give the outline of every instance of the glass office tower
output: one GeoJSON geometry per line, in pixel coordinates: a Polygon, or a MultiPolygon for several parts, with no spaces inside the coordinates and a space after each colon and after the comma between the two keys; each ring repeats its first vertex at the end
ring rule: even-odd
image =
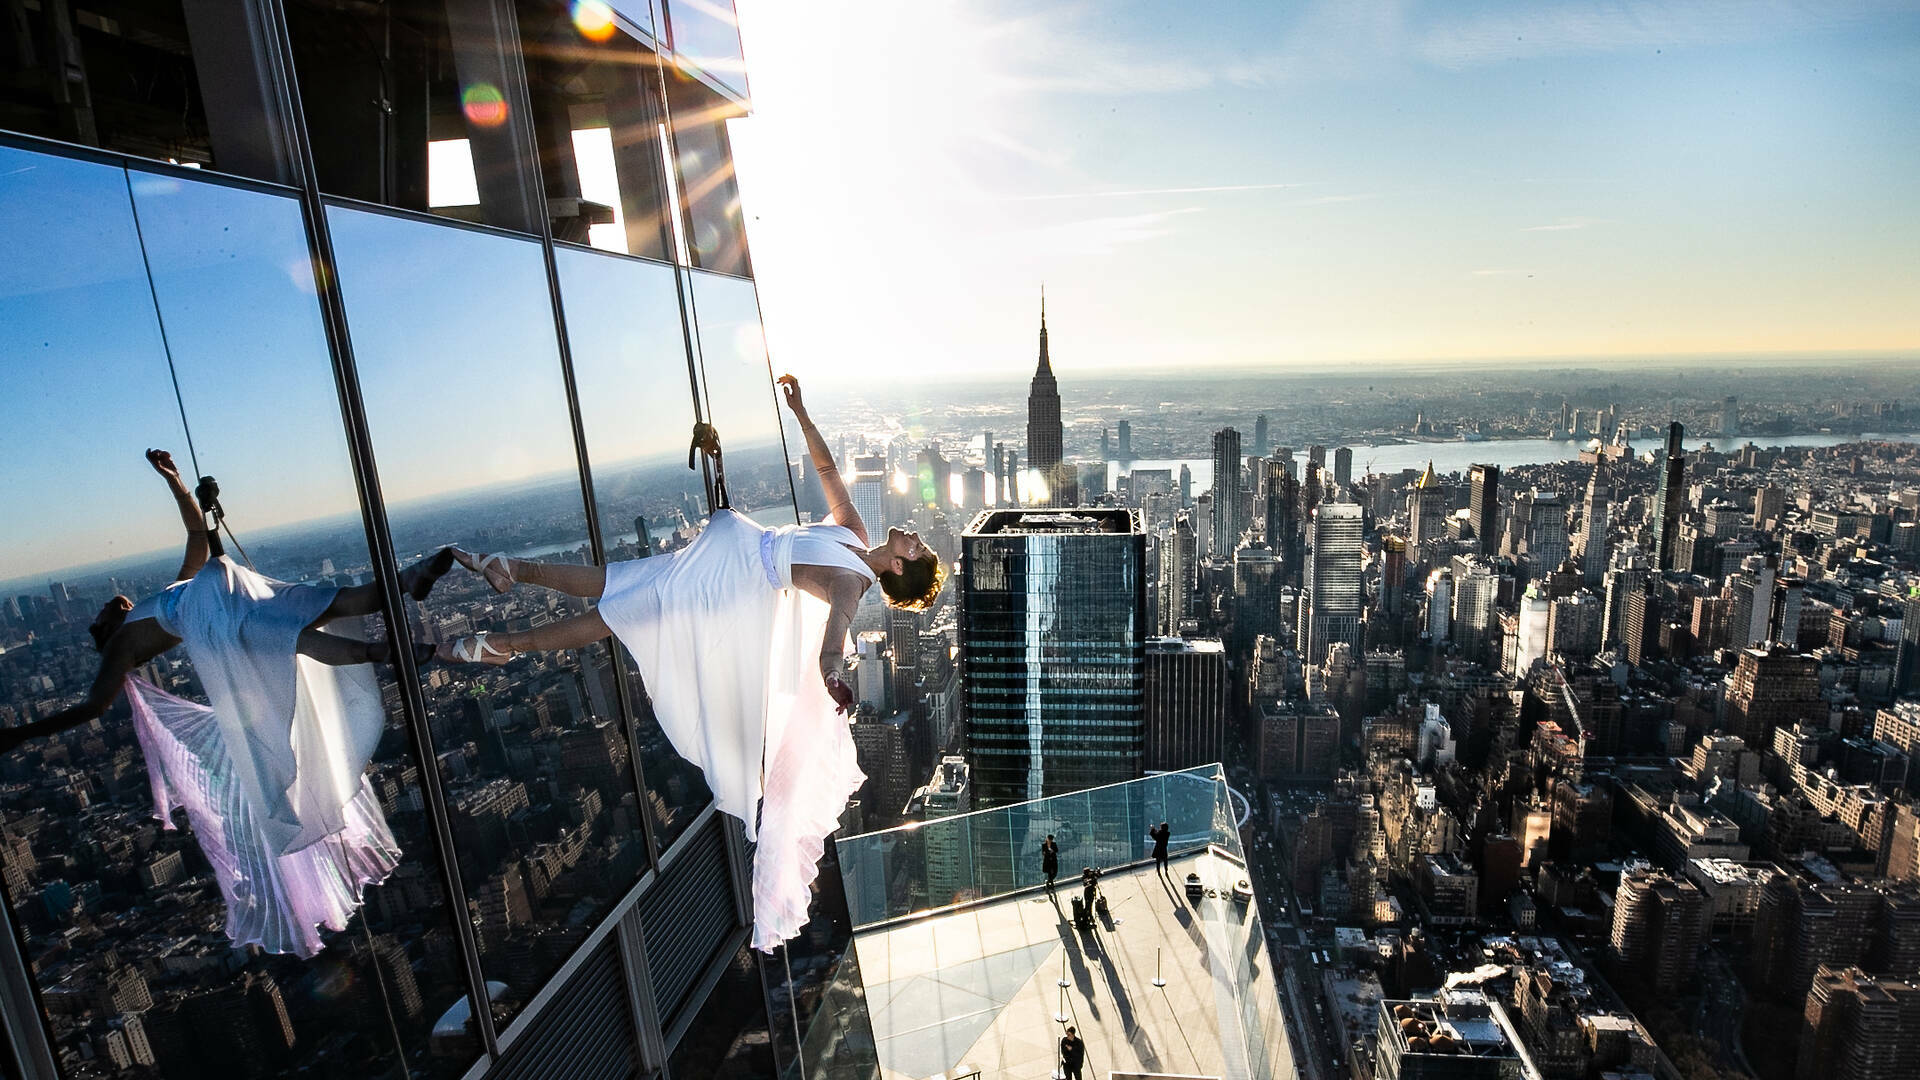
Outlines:
{"type": "Polygon", "coordinates": [[[959,643],[964,693],[964,729],[977,805],[988,806],[1044,797],[1139,777],[1144,762],[1145,587],[1143,526],[1137,510],[1080,508],[1049,511],[991,511],[980,514],[964,533],[959,643]]]}
{"type": "MultiPolygon", "coordinates": [[[[583,565],[643,557],[686,543],[710,509],[707,490],[683,458],[691,424],[711,420],[725,437],[733,503],[769,523],[796,517],[724,123],[748,107],[731,6],[706,0],[451,0],[343,5],[313,0],[62,0],[20,9],[6,32],[17,77],[0,86],[0,325],[11,407],[0,435],[9,504],[0,545],[0,726],[30,722],[79,701],[99,664],[87,628],[111,596],[146,597],[171,581],[182,556],[180,517],[142,453],[170,448],[185,474],[217,476],[231,531],[227,553],[282,581],[377,586],[376,610],[329,624],[349,636],[440,642],[480,630],[522,630],[584,611],[591,601],[524,586],[499,595],[458,569],[420,603],[401,592],[397,571],[447,544],[583,565]]],[[[175,1077],[697,1077],[770,1075],[797,1065],[796,1039],[831,967],[750,954],[746,845],[659,730],[631,662],[612,641],[492,667],[417,664],[405,653],[378,669],[387,727],[365,778],[394,833],[400,862],[311,959],[232,947],[215,879],[189,829],[161,821],[125,708],[0,758],[0,877],[7,898],[0,964],[9,1076],[83,1078],[139,1067],[175,1077]]],[[[177,649],[142,665],[142,678],[184,698],[203,699],[194,668],[177,649]]]]}

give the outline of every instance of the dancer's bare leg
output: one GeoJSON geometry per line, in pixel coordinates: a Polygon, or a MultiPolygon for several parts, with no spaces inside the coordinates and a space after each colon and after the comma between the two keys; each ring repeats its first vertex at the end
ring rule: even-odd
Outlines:
{"type": "MultiPolygon", "coordinates": [[[[362,664],[389,662],[392,654],[389,641],[362,641],[309,628],[300,633],[296,646],[297,652],[330,666],[350,666],[362,664]]],[[[432,659],[434,654],[433,647],[424,643],[413,646],[416,664],[423,664],[432,659]]]]}
{"type": "MultiPolygon", "coordinates": [[[[377,583],[339,588],[331,604],[308,628],[318,628],[338,618],[369,615],[380,611],[380,590],[377,583]]],[[[403,592],[417,600],[424,600],[438,579],[450,570],[454,563],[454,550],[445,548],[433,556],[419,561],[400,573],[400,586],[403,592]]]]}
{"type": "MultiPolygon", "coordinates": [[[[461,639],[467,646],[468,655],[476,662],[503,664],[514,655],[527,652],[559,651],[583,648],[605,639],[612,633],[598,612],[590,612],[522,632],[506,633],[493,633],[461,639]]],[[[459,641],[440,644],[437,657],[446,662],[461,662],[454,651],[459,641]]]]}
{"type": "Polygon", "coordinates": [[[603,595],[605,587],[605,568],[598,566],[512,560],[512,567],[517,581],[541,586],[573,596],[584,598],[598,598],[603,595]]]}
{"type": "Polygon", "coordinates": [[[544,562],[490,556],[454,549],[454,558],[470,570],[485,574],[496,591],[504,592],[515,583],[533,584],[580,598],[599,598],[605,590],[605,569],[599,566],[544,562]]]}

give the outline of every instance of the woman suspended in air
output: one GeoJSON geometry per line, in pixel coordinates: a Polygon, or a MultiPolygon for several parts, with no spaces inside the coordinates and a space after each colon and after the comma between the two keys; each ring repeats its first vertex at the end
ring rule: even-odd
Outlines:
{"type": "MultiPolygon", "coordinates": [[[[129,699],[137,737],[146,758],[159,817],[171,827],[171,809],[184,809],[228,903],[228,934],[236,944],[310,956],[322,948],[316,926],[344,929],[366,885],[383,880],[397,863],[398,849],[363,774],[384,729],[385,713],[370,665],[390,659],[389,645],[324,632],[327,623],[380,610],[375,584],[344,588],[274,581],[227,557],[167,451],[149,450],[146,459],[170,487],[187,533],[185,556],[173,584],[136,604],[119,595],[106,603],[89,628],[101,658],[99,671],[84,701],[41,721],[0,731],[0,750],[100,718],[123,691],[129,699]],[[177,698],[132,673],[176,645],[184,648],[211,706],[177,698]]],[[[450,548],[402,573],[401,588],[420,600],[453,564],[450,548]]],[[[431,649],[419,645],[416,658],[431,659],[431,649]]]]}
{"type": "MultiPolygon", "coordinates": [[[[920,611],[933,606],[946,575],[939,558],[914,533],[893,528],[875,545],[839,476],[834,458],[807,413],[796,378],[778,380],[805,438],[829,505],[828,523],[767,529],[723,505],[692,544],[672,553],[599,567],[546,563],[456,551],[455,557],[501,593],[523,582],[598,601],[596,611],[522,632],[477,634],[440,646],[441,660],[502,665],[519,653],[581,648],[614,635],[635,658],[659,723],[680,755],[703,770],[720,809],[744,821],[749,838],[758,838],[754,869],[755,947],[769,951],[803,927],[817,863],[849,797],[863,780],[842,712],[851,711],[854,695],[839,678],[848,629],[863,595],[876,583],[891,606],[920,611]]],[[[720,442],[710,426],[697,425],[694,444],[720,468],[720,442]]]]}

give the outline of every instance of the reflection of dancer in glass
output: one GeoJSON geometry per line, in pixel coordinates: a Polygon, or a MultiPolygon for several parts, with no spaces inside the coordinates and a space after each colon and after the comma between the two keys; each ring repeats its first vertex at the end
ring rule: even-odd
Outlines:
{"type": "MultiPolygon", "coordinates": [[[[829,523],[768,529],[723,506],[691,545],[673,553],[600,567],[553,564],[458,552],[455,557],[502,592],[521,582],[600,601],[596,611],[522,632],[477,634],[440,647],[442,660],[503,664],[517,653],[585,647],[613,634],[638,663],[655,715],[677,751],[703,770],[720,807],[760,834],[755,859],[756,946],[768,951],[804,926],[809,892],[826,837],[835,829],[846,798],[862,780],[845,723],[835,714],[852,710],[853,694],[839,679],[847,632],[863,594],[877,582],[890,605],[916,611],[932,607],[944,580],[945,568],[915,533],[891,528],[883,542],[874,544],[804,403],[797,380],[788,375],[780,380],[821,480],[829,507],[829,523]]],[[[711,427],[696,426],[696,446],[720,465],[720,446],[711,427]]]]}
{"type": "MultiPolygon", "coordinates": [[[[127,674],[184,641],[175,621],[192,584],[204,575],[210,580],[224,575],[236,580],[219,587],[226,591],[258,593],[253,581],[267,585],[267,595],[251,595],[248,599],[262,601],[299,593],[298,610],[314,609],[312,616],[299,624],[289,651],[332,666],[384,663],[390,658],[387,642],[361,640],[325,633],[319,628],[339,618],[372,614],[380,609],[377,584],[341,588],[290,586],[269,580],[223,557],[210,562],[210,533],[194,496],[186,487],[168,451],[149,450],[146,459],[170,486],[188,535],[183,562],[172,585],[138,603],[117,595],[105,603],[88,629],[102,657],[100,671],[82,703],[38,722],[0,730],[0,753],[9,750],[28,738],[55,733],[101,717],[121,694],[127,674]]],[[[453,554],[450,548],[402,572],[402,589],[421,600],[452,564],[453,554]]],[[[423,663],[433,657],[431,646],[415,645],[416,660],[423,663]]]]}
{"type": "MultiPolygon", "coordinates": [[[[176,807],[184,809],[228,901],[228,933],[237,945],[259,944],[269,951],[311,955],[321,947],[315,926],[344,929],[366,884],[383,880],[399,855],[363,773],[385,727],[385,713],[370,665],[388,659],[388,645],[325,633],[319,628],[339,618],[370,614],[379,608],[376,586],[336,587],[275,582],[221,554],[200,508],[165,451],[148,451],[148,460],[170,487],[189,536],[176,582],[138,604],[115,596],[89,628],[101,653],[100,671],[83,702],[37,723],[0,731],[0,750],[10,749],[25,738],[57,732],[101,717],[123,691],[127,694],[162,820],[176,807]],[[175,646],[183,646],[212,705],[202,705],[166,693],[131,672],[175,646]]],[[[420,599],[453,563],[450,549],[402,574],[403,589],[420,599]]]]}

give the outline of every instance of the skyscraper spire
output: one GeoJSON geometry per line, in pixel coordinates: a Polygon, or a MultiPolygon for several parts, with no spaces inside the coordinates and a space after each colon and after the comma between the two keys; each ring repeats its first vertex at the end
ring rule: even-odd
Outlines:
{"type": "Polygon", "coordinates": [[[1050,505],[1071,505],[1075,502],[1073,468],[1069,465],[1063,466],[1063,428],[1060,399],[1056,378],[1051,368],[1045,319],[1043,286],[1042,293],[1038,364],[1030,387],[1027,435],[1027,459],[1030,468],[1042,472],[1050,492],[1050,505]]]}
{"type": "Polygon", "coordinates": [[[1039,354],[1036,374],[1044,373],[1051,375],[1048,347],[1048,333],[1046,323],[1044,287],[1044,283],[1041,287],[1039,346],[1039,354]]]}

